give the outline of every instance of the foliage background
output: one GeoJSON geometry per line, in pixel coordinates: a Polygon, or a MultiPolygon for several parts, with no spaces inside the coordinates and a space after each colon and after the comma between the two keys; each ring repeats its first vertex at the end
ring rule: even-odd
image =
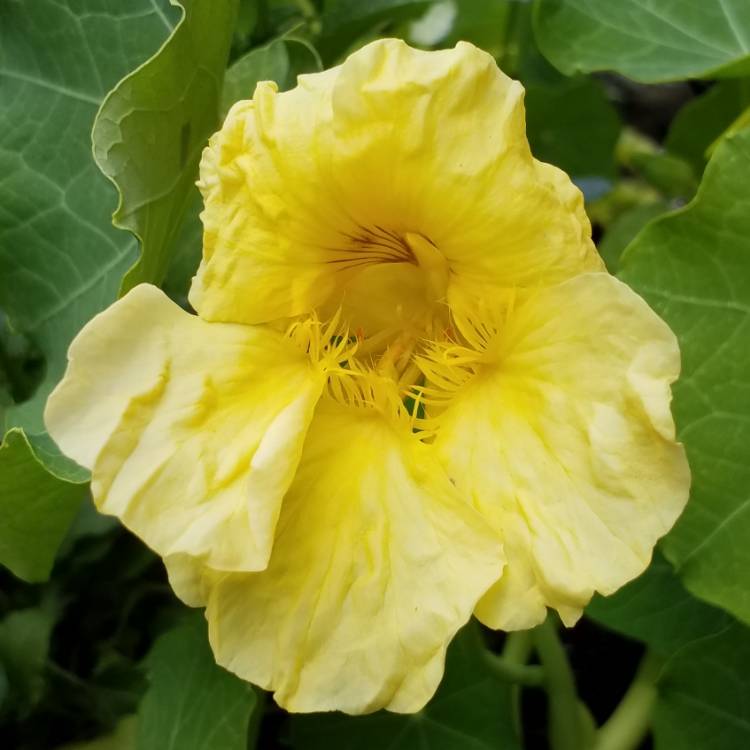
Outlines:
{"type": "MultiPolygon", "coordinates": [[[[493,54],[503,70],[525,83],[529,138],[536,156],[566,169],[584,192],[598,243],[609,268],[639,291],[678,333],[683,353],[683,375],[675,390],[674,410],[695,478],[688,511],[661,544],[647,573],[612,597],[593,601],[581,624],[562,635],[590,726],[605,722],[627,690],[643,652],[648,654],[622,708],[650,717],[652,732],[639,746],[667,750],[736,750],[750,746],[750,132],[750,2],[739,0],[189,0],[0,0],[0,428],[0,745],[7,748],[87,750],[239,750],[246,748],[411,748],[475,750],[563,747],[556,738],[556,697],[538,670],[509,675],[507,663],[535,660],[531,641],[466,628],[451,647],[445,680],[430,705],[418,716],[288,716],[263,695],[214,665],[201,617],[184,609],[170,593],[159,559],[109,519],[96,515],[88,497],[85,472],[59,454],[40,420],[45,399],[63,372],[68,343],[86,321],[139,281],[158,283],[182,305],[200,254],[199,198],[194,184],[201,147],[233,101],[251,96],[256,80],[273,79],[282,90],[294,86],[297,74],[323,69],[374,37],[399,36],[417,46],[439,49],[465,38],[493,54]],[[505,645],[504,669],[495,656],[505,645]]],[[[642,731],[629,738],[622,711],[601,732],[581,740],[599,750],[638,748],[642,731]]]]}

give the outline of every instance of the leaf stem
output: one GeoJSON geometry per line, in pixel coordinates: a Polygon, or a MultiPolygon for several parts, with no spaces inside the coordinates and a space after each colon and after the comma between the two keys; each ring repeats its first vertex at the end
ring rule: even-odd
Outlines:
{"type": "Polygon", "coordinates": [[[594,750],[636,750],[649,730],[653,709],[657,696],[656,681],[663,665],[662,659],[648,651],[640,663],[635,677],[620,703],[610,717],[597,732],[594,750]]]}
{"type": "Polygon", "coordinates": [[[545,673],[545,687],[548,695],[549,707],[549,722],[550,744],[552,750],[585,750],[584,729],[581,720],[581,713],[573,673],[564,648],[558,637],[555,622],[552,616],[548,616],[545,622],[532,631],[533,640],[545,673]]]}

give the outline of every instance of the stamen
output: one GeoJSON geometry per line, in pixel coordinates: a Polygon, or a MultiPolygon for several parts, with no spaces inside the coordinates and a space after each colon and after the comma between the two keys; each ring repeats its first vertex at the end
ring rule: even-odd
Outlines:
{"type": "Polygon", "coordinates": [[[390,348],[389,363],[393,371],[386,372],[370,363],[364,363],[354,356],[359,353],[361,330],[357,336],[350,336],[348,327],[341,324],[340,310],[326,323],[321,322],[315,313],[304,319],[297,320],[288,327],[286,335],[307,355],[314,366],[319,367],[326,377],[326,388],[329,395],[339,403],[349,407],[375,410],[395,423],[401,423],[408,432],[413,431],[415,419],[402,401],[407,392],[399,382],[398,373],[409,367],[413,346],[401,341],[398,346],[390,348]]]}
{"type": "Polygon", "coordinates": [[[406,234],[406,241],[419,267],[425,275],[427,286],[431,291],[431,295],[436,300],[444,300],[448,285],[450,272],[448,260],[430,239],[420,234],[410,232],[406,234]]]}
{"type": "Polygon", "coordinates": [[[329,395],[339,403],[353,408],[373,410],[386,417],[390,422],[402,425],[409,433],[414,430],[415,419],[403,402],[403,392],[392,378],[382,375],[373,369],[352,361],[350,369],[340,369],[330,373],[327,385],[329,395]]]}
{"type": "MultiPolygon", "coordinates": [[[[489,305],[483,302],[468,311],[465,307],[451,313],[452,323],[444,332],[443,340],[425,342],[423,353],[415,357],[415,361],[429,385],[413,385],[409,391],[411,398],[438,409],[445,407],[459,389],[478,374],[487,365],[496,363],[502,355],[502,332],[514,308],[516,295],[515,290],[510,289],[504,304],[489,305]]],[[[430,428],[430,420],[422,420],[423,428],[430,428]]]]}
{"type": "Polygon", "coordinates": [[[354,356],[358,347],[358,340],[350,336],[348,326],[341,325],[341,312],[340,310],[326,323],[321,322],[315,313],[306,318],[293,322],[289,327],[286,334],[300,349],[309,355],[312,363],[327,372],[333,371],[344,367],[354,356]]]}
{"type": "Polygon", "coordinates": [[[403,373],[408,367],[411,361],[416,342],[412,335],[405,333],[392,342],[381,356],[378,362],[377,371],[398,381],[403,373]]]}

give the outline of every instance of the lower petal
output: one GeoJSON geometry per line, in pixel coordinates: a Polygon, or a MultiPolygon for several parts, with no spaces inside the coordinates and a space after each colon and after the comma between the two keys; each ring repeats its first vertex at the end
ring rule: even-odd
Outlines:
{"type": "Polygon", "coordinates": [[[647,568],[655,541],[670,529],[687,501],[690,477],[682,445],[677,444],[670,409],[670,385],[679,374],[679,350],[673,333],[637,295],[608,274],[586,274],[554,287],[520,295],[498,334],[494,358],[458,389],[442,413],[432,415],[438,430],[436,446],[451,478],[502,536],[508,563],[502,579],[490,590],[477,608],[477,615],[492,628],[525,629],[543,620],[547,606],[557,608],[565,622],[574,623],[595,590],[608,595],[647,568]]]}
{"type": "Polygon", "coordinates": [[[317,408],[295,480],[284,501],[269,569],[257,574],[235,574],[213,579],[208,596],[209,635],[218,662],[245,679],[275,691],[276,701],[290,711],[340,710],[359,714],[384,707],[399,712],[418,711],[433,694],[442,676],[446,647],[457,630],[467,621],[478,599],[499,576],[502,566],[500,543],[479,515],[459,497],[427,447],[410,432],[396,428],[372,409],[340,405],[324,397],[317,408]]]}
{"type": "Polygon", "coordinates": [[[182,310],[156,288],[143,284],[91,321],[70,346],[68,371],[49,400],[45,417],[48,429],[65,453],[92,470],[92,494],[99,510],[118,517],[160,555],[191,555],[218,569],[262,570],[268,559],[281,500],[292,479],[312,412],[323,386],[323,375],[312,368],[307,357],[280,333],[259,327],[208,323],[182,310]]]}

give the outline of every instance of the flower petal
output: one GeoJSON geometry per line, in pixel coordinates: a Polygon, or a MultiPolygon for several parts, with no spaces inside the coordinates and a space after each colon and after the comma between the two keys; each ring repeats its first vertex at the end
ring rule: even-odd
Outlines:
{"type": "Polygon", "coordinates": [[[220,571],[208,568],[197,558],[184,554],[173,554],[166,556],[163,560],[167,573],[170,586],[178,598],[189,607],[205,607],[208,600],[208,582],[210,578],[220,575],[220,571]]]}
{"type": "Polygon", "coordinates": [[[269,569],[260,573],[213,576],[207,613],[210,638],[218,662],[245,679],[275,691],[276,700],[290,711],[342,710],[353,714],[385,707],[402,713],[419,710],[434,692],[442,675],[446,645],[469,617],[478,599],[499,576],[502,568],[500,543],[478,514],[459,497],[427,447],[411,432],[398,429],[372,409],[341,406],[325,396],[317,408],[295,480],[284,501],[269,569]]]}
{"type": "Polygon", "coordinates": [[[326,299],[339,277],[326,262],[326,246],[341,242],[339,232],[326,227],[342,223],[340,211],[326,196],[317,174],[318,140],[325,138],[330,119],[330,92],[338,69],[300,78],[296,89],[277,95],[275,83],[259,82],[252,101],[240,101],[232,107],[221,130],[212,136],[201,160],[199,184],[204,200],[203,260],[190,290],[190,303],[204,319],[251,323],[265,322],[311,311],[326,299]]]}
{"type": "Polygon", "coordinates": [[[592,241],[581,194],[563,171],[532,159],[525,131],[522,85],[500,72],[492,56],[463,41],[453,49],[431,52],[416,50],[397,40],[380,40],[355,53],[343,65],[333,91],[333,126],[336,136],[335,171],[343,201],[355,206],[361,225],[380,224],[426,237],[447,257],[452,273],[452,284],[520,287],[556,283],[583,271],[603,268],[592,241]]]}
{"type": "Polygon", "coordinates": [[[656,540],[669,530],[687,502],[690,479],[683,448],[677,443],[670,408],[670,384],[679,374],[679,352],[675,336],[638,295],[607,274],[585,274],[560,285],[519,296],[484,363],[456,393],[443,413],[434,416],[438,431],[436,446],[452,479],[502,536],[508,563],[503,576],[476,609],[481,620],[494,628],[525,629],[543,620],[547,605],[558,609],[566,622],[574,622],[594,592],[610,593],[646,569],[656,540]]]}
{"type": "MultiPolygon", "coordinates": [[[[301,76],[296,89],[279,94],[272,84],[259,84],[252,102],[237,103],[203,155],[200,182],[205,201],[204,259],[191,291],[191,303],[205,319],[255,323],[303,313],[328,302],[338,308],[352,279],[374,265],[396,265],[410,278],[422,261],[407,238],[423,238],[450,262],[453,283],[461,287],[488,283],[505,287],[549,285],[586,270],[601,269],[579,192],[561,171],[532,159],[525,134],[522,86],[500,72],[491,56],[464,42],[453,49],[427,52],[409,48],[403,41],[389,39],[372,42],[349,57],[341,66],[320,74],[301,76]]],[[[394,306],[382,295],[384,313],[394,316],[394,306]]]]}
{"type": "Polygon", "coordinates": [[[81,332],[70,347],[68,371],[48,402],[45,418],[48,429],[65,453],[92,470],[92,493],[99,510],[117,517],[161,555],[190,554],[219,569],[256,570],[266,566],[281,500],[293,476],[312,411],[322,389],[325,376],[312,368],[307,357],[280,333],[262,328],[208,323],[181,310],[156,288],[142,284],[93,320],[81,332]]]}

